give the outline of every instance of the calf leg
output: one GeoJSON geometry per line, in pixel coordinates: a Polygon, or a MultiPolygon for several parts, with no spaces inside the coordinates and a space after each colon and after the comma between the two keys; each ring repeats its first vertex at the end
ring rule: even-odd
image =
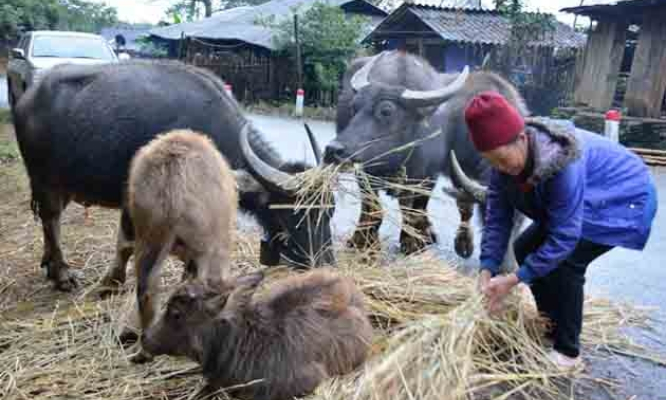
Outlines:
{"type": "Polygon", "coordinates": [[[461,194],[456,199],[457,207],[460,214],[461,221],[454,239],[454,247],[456,252],[460,257],[467,258],[471,257],[474,251],[474,237],[471,222],[474,212],[474,200],[461,194]]]}
{"type": "Polygon", "coordinates": [[[410,254],[420,251],[427,246],[436,243],[437,239],[436,235],[432,229],[427,213],[427,205],[430,197],[425,195],[418,194],[408,197],[400,197],[399,202],[403,219],[403,225],[400,236],[401,253],[410,254]]]}
{"type": "Polygon", "coordinates": [[[382,223],[383,215],[383,211],[379,199],[378,192],[374,189],[369,191],[361,187],[361,212],[356,229],[352,237],[347,241],[347,246],[353,248],[364,249],[375,246],[379,244],[379,230],[382,223]]]}
{"type": "Polygon", "coordinates": [[[71,271],[69,265],[65,262],[60,243],[61,231],[61,216],[62,212],[66,207],[69,201],[67,197],[60,193],[54,191],[48,192],[36,191],[33,189],[34,196],[33,201],[33,206],[36,210],[38,214],[42,224],[44,243],[44,251],[41,263],[41,267],[47,269],[47,278],[54,282],[56,289],[63,291],[72,291],[78,284],[77,275],[71,271]]]}
{"type": "Polygon", "coordinates": [[[126,281],[126,265],[134,250],[134,231],[128,211],[124,209],[122,210],[117,237],[116,252],[114,263],[109,268],[99,284],[99,295],[104,296],[110,294],[126,281]]]}
{"type": "MultiPolygon", "coordinates": [[[[169,253],[174,240],[166,240],[162,241],[146,242],[140,241],[137,245],[137,249],[135,266],[135,270],[137,278],[137,287],[136,291],[139,319],[142,331],[145,331],[153,322],[155,318],[159,289],[159,272],[164,261],[169,253]]],[[[148,361],[153,357],[141,348],[140,352],[132,357],[132,361],[139,363],[148,361]]],[[[151,237],[154,241],[154,237],[148,236],[140,236],[143,237],[151,237]]]]}

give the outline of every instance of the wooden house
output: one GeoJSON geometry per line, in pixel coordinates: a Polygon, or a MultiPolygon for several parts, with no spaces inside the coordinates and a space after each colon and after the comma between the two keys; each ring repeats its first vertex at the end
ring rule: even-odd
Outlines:
{"type": "MultiPolygon", "coordinates": [[[[378,50],[401,48],[424,57],[436,68],[443,72],[459,72],[466,64],[473,68],[480,68],[487,56],[491,59],[491,69],[497,69],[493,63],[511,39],[512,24],[509,18],[495,10],[469,7],[460,8],[440,7],[409,2],[405,2],[387,17],[365,38],[365,42],[371,43],[378,50]]],[[[553,29],[527,41],[527,50],[511,55],[510,66],[503,72],[522,90],[536,112],[544,113],[563,102],[573,91],[573,78],[575,74],[575,53],[585,45],[585,36],[556,20],[553,29]],[[568,54],[564,63],[556,54],[563,52],[568,54]],[[549,90],[556,84],[561,90],[549,90]]]]}
{"type": "MultiPolygon", "coordinates": [[[[274,99],[279,98],[287,91],[290,97],[296,94],[296,67],[291,59],[279,55],[273,41],[273,31],[269,28],[256,23],[260,18],[273,17],[278,21],[291,15],[294,9],[298,7],[297,14],[302,14],[315,3],[310,0],[272,0],[257,6],[243,6],[219,12],[208,18],[154,29],[150,31],[150,39],[168,46],[170,56],[214,71],[231,85],[235,96],[240,100],[274,99]]],[[[338,5],[347,15],[361,15],[369,18],[370,22],[369,31],[388,14],[365,0],[316,0],[331,5],[338,5]]]]}
{"type": "Polygon", "coordinates": [[[603,113],[612,107],[616,93],[623,61],[630,60],[630,68],[622,103],[629,116],[657,118],[663,114],[666,86],[666,0],[633,0],[607,4],[565,8],[560,11],[590,17],[592,24],[577,78],[578,84],[575,93],[575,102],[603,113]],[[626,44],[637,26],[639,27],[637,43],[634,48],[626,44]],[[627,49],[633,49],[632,57],[627,57],[627,49]]]}

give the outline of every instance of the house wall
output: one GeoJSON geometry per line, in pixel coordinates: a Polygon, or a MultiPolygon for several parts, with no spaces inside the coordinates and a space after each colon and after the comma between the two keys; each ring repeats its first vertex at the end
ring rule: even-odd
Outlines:
{"type": "Polygon", "coordinates": [[[661,116],[662,106],[666,90],[666,48],[663,44],[666,40],[666,7],[659,9],[651,10],[645,14],[631,70],[624,101],[630,116],[657,118],[661,116]]]}
{"type": "Polygon", "coordinates": [[[467,65],[471,68],[479,67],[483,62],[485,54],[490,51],[490,46],[485,46],[454,43],[444,41],[440,39],[424,38],[393,38],[388,40],[382,49],[387,50],[393,50],[405,46],[408,52],[422,56],[439,71],[447,73],[454,73],[459,72],[467,65]]]}
{"type": "Polygon", "coordinates": [[[467,46],[462,45],[453,43],[449,43],[445,48],[445,68],[444,72],[453,72],[460,71],[468,64],[467,55],[467,46]]]}

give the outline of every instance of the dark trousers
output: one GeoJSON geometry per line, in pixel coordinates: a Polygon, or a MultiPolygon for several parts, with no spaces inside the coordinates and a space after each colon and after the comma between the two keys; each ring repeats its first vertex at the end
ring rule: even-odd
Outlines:
{"type": "MultiPolygon", "coordinates": [[[[530,285],[531,290],[535,299],[539,312],[549,318],[553,326],[548,335],[554,342],[554,349],[570,357],[578,357],[580,350],[580,337],[583,315],[585,274],[588,265],[597,258],[613,248],[581,239],[573,252],[546,276],[534,279],[530,285]]],[[[520,266],[529,254],[534,252],[543,244],[547,237],[547,232],[535,224],[531,224],[517,239],[514,243],[515,254],[517,262],[520,266]]]]}

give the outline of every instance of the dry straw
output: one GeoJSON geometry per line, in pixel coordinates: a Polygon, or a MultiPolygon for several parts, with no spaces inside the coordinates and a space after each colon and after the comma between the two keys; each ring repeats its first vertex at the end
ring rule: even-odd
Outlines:
{"type": "MultiPolygon", "coordinates": [[[[508,394],[551,398],[566,397],[568,379],[550,365],[540,338],[543,322],[536,317],[531,299],[518,293],[511,297],[504,318],[491,318],[486,315],[473,278],[461,275],[440,260],[428,254],[405,258],[389,265],[357,263],[357,257],[347,254],[342,256],[339,272],[352,277],[367,296],[371,316],[377,328],[372,357],[357,373],[324,383],[311,398],[320,399],[429,399],[502,398],[508,394]]],[[[79,295],[55,304],[55,308],[27,315],[23,313],[11,314],[3,319],[0,335],[0,393],[4,398],[103,398],[117,400],[158,398],[187,399],[201,386],[200,370],[195,364],[171,357],[161,357],[149,365],[134,365],[127,359],[131,352],[120,345],[117,336],[128,310],[132,309],[133,292],[128,284],[128,294],[104,300],[79,295]]],[[[625,326],[644,326],[649,322],[646,310],[589,300],[586,306],[584,343],[588,346],[621,351],[660,361],[622,335],[620,329],[625,326]]],[[[180,266],[172,263],[167,270],[166,283],[173,285],[178,280],[180,266]]],[[[246,255],[247,249],[256,245],[252,239],[236,247],[246,255]]],[[[253,262],[242,261],[237,269],[249,270],[258,268],[253,262]]],[[[270,275],[271,280],[292,272],[282,270],[270,275]]]]}
{"type": "MultiPolygon", "coordinates": [[[[93,208],[90,220],[86,221],[81,206],[70,206],[63,217],[63,246],[70,262],[84,275],[83,286],[77,293],[65,294],[55,292],[46,281],[39,265],[42,250],[41,230],[28,211],[28,186],[22,167],[16,164],[0,171],[0,212],[2,217],[0,253],[0,399],[95,399],[128,400],[151,399],[191,399],[203,382],[197,364],[173,357],[158,357],[152,364],[136,365],[129,362],[132,349],[124,349],[118,340],[119,331],[134,306],[133,278],[130,274],[123,294],[100,301],[91,290],[113,259],[118,212],[93,208]]],[[[382,399],[440,399],[571,398],[570,383],[591,380],[582,373],[564,376],[549,364],[541,337],[544,322],[536,317],[531,296],[516,292],[508,301],[504,318],[491,318],[486,314],[473,277],[460,274],[450,265],[428,252],[388,262],[357,251],[340,251],[338,273],[352,277],[366,295],[369,312],[376,329],[371,358],[355,373],[324,382],[310,398],[319,400],[382,399]]],[[[608,301],[589,299],[585,306],[583,341],[587,351],[608,351],[632,355],[664,364],[664,360],[632,342],[622,333],[623,327],[649,327],[648,309],[613,304],[608,301]]],[[[338,171],[330,167],[328,172],[310,175],[310,185],[304,185],[302,206],[327,204],[334,190],[329,187],[338,171]]],[[[257,269],[258,233],[239,233],[233,258],[235,271],[240,272],[257,269]]],[[[164,270],[162,281],[164,295],[179,281],[181,264],[171,261],[164,270]]],[[[271,280],[297,272],[281,270],[269,276],[271,280]]]]}

